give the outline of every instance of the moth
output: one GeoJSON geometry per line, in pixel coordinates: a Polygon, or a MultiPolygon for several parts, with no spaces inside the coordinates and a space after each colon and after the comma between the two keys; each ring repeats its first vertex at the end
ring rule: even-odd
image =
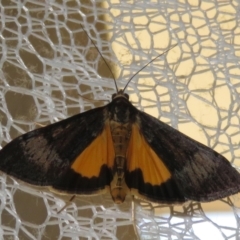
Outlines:
{"type": "Polygon", "coordinates": [[[13,140],[0,150],[0,170],[9,175],[33,185],[44,186],[49,186],[58,191],[75,195],[80,194],[96,194],[109,190],[114,202],[118,204],[123,202],[127,194],[136,195],[141,198],[154,202],[171,204],[184,202],[190,200],[206,202],[211,201],[231,195],[240,191],[240,175],[227,159],[215,151],[178,131],[150,115],[139,110],[130,103],[129,96],[124,92],[126,87],[112,95],[112,101],[105,106],[96,108],[44,127],[29,132],[13,140]]]}
{"type": "Polygon", "coordinates": [[[0,152],[0,170],[10,175],[33,185],[50,186],[59,191],[74,194],[94,194],[109,189],[115,203],[122,203],[128,193],[135,195],[153,202],[166,203],[180,203],[188,200],[205,201],[210,201],[228,196],[240,191],[240,175],[222,155],[176,130],[166,124],[134,107],[130,102],[127,94],[121,90],[112,96],[112,102],[103,107],[96,108],[61,121],[29,132],[15,139],[4,147],[0,152]]]}

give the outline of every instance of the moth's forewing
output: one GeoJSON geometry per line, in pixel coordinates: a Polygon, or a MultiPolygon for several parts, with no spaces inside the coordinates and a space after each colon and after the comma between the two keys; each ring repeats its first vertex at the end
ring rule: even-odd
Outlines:
{"type": "Polygon", "coordinates": [[[109,183],[111,179],[108,173],[107,162],[103,162],[102,158],[86,159],[85,164],[89,164],[89,170],[91,175],[91,165],[94,164],[100,165],[98,175],[90,177],[88,173],[82,175],[72,170],[72,165],[76,159],[103,131],[105,124],[106,116],[107,112],[106,107],[100,107],[74,116],[67,119],[27,133],[15,139],[4,147],[0,152],[0,170],[10,175],[33,185],[46,186],[52,186],[61,191],[72,193],[92,193],[105,188],[109,183]]]}
{"type": "MultiPolygon", "coordinates": [[[[171,177],[165,182],[158,185],[155,184],[147,183],[145,188],[141,187],[144,185],[139,185],[139,193],[154,201],[160,202],[163,200],[171,199],[171,202],[178,202],[183,200],[210,201],[222,198],[236,193],[240,191],[240,173],[234,168],[233,168],[228,160],[218,153],[210,148],[192,139],[153,117],[143,112],[139,111],[138,118],[141,133],[148,144],[167,168],[171,174],[171,177]],[[166,183],[166,187],[161,194],[165,194],[166,198],[162,198],[155,189],[161,189],[166,183]],[[173,196],[173,198],[166,197],[169,195],[173,196]],[[152,188],[152,191],[147,190],[152,188]]],[[[131,177],[138,178],[141,183],[141,174],[136,175],[131,177]]]]}

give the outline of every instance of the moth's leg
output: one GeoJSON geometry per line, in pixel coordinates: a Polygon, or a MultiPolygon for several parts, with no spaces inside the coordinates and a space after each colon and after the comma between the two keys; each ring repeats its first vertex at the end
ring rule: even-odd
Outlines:
{"type": "Polygon", "coordinates": [[[47,126],[36,122],[34,122],[36,126],[43,127],[47,126]]]}
{"type": "Polygon", "coordinates": [[[58,214],[62,212],[64,209],[70,205],[76,196],[77,195],[73,195],[68,201],[69,202],[65,203],[65,205],[57,212],[58,214]]]}
{"type": "Polygon", "coordinates": [[[140,238],[137,228],[136,214],[135,214],[136,212],[134,199],[134,195],[132,195],[132,202],[131,206],[132,204],[131,219],[132,221],[135,234],[138,240],[140,240],[140,238]]]}

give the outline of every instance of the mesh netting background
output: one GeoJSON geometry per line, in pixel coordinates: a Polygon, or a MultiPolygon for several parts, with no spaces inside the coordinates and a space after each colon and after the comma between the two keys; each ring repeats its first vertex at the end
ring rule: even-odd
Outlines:
{"type": "MultiPolygon", "coordinates": [[[[41,125],[47,125],[81,112],[106,104],[116,90],[113,79],[103,60],[81,27],[87,31],[108,63],[114,73],[119,88],[123,88],[131,76],[152,59],[176,44],[178,45],[160,57],[137,75],[131,82],[126,90],[133,104],[139,109],[147,112],[224,155],[235,167],[240,166],[240,152],[239,148],[240,136],[239,125],[240,115],[239,102],[240,80],[239,60],[240,50],[240,17],[239,1],[220,0],[204,1],[176,1],[119,1],[115,0],[97,1],[51,1],[27,0],[18,1],[2,0],[0,4],[1,27],[0,34],[1,69],[0,76],[0,143],[2,147],[14,138],[41,125]]],[[[37,189],[15,180],[2,173],[0,177],[1,184],[0,201],[0,239],[137,239],[136,228],[140,237],[146,239],[239,239],[239,223],[238,195],[211,203],[202,204],[193,202],[180,206],[158,205],[136,199],[132,208],[130,195],[121,206],[114,205],[109,194],[97,196],[78,197],[63,212],[57,212],[71,196],[54,195],[47,189],[37,189]],[[132,221],[132,209],[135,216],[135,221],[132,221]]]]}

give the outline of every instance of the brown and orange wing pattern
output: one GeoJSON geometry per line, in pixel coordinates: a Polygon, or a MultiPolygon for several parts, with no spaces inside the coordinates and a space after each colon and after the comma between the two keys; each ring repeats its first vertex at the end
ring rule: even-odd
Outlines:
{"type": "Polygon", "coordinates": [[[77,194],[88,194],[100,191],[110,184],[111,178],[109,170],[109,166],[113,164],[109,158],[114,154],[111,143],[109,145],[109,136],[110,132],[108,123],[105,117],[107,109],[106,107],[100,107],[74,116],[67,119],[27,133],[15,139],[4,147],[0,152],[0,170],[19,179],[34,185],[45,186],[51,186],[61,191],[77,194]]]}
{"type": "Polygon", "coordinates": [[[127,155],[127,163],[126,182],[132,193],[150,201],[165,203],[169,203],[184,202],[185,199],[172,176],[171,171],[167,167],[163,160],[156,153],[151,146],[147,141],[142,133],[139,125],[135,123],[132,128],[132,132],[129,144],[127,155]]]}
{"type": "Polygon", "coordinates": [[[231,195],[240,191],[240,175],[237,170],[233,168],[228,160],[213,150],[181,133],[166,124],[147,114],[139,111],[137,116],[138,121],[134,124],[133,131],[133,136],[131,137],[128,154],[128,170],[126,176],[126,183],[132,190],[142,197],[152,201],[164,203],[176,203],[190,200],[203,201],[211,201],[231,195]]]}

